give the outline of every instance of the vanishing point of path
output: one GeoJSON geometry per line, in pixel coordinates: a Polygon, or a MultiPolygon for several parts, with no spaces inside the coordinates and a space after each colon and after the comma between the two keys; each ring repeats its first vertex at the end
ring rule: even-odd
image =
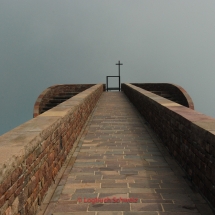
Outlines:
{"type": "Polygon", "coordinates": [[[163,145],[149,127],[146,122],[139,114],[124,94],[123,92],[104,92],[101,97],[87,125],[74,154],[70,161],[67,165],[60,181],[50,201],[42,206],[47,210],[38,214],[51,215],[201,215],[209,215],[213,214],[207,204],[201,196],[190,188],[189,184],[184,180],[185,175],[168,153],[163,145]]]}

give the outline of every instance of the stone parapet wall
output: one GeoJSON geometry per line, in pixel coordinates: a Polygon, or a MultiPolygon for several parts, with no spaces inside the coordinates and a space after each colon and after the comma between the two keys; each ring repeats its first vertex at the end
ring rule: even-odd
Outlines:
{"type": "Polygon", "coordinates": [[[68,92],[77,92],[79,93],[95,85],[96,84],[64,84],[60,85],[54,85],[49,87],[42,92],[38,97],[36,101],[34,106],[33,117],[35,117],[39,115],[42,111],[42,110],[49,101],[51,99],[55,96],[57,96],[61,93],[68,92]]]}
{"type": "Polygon", "coordinates": [[[13,214],[14,215],[33,215],[43,199],[48,189],[54,180],[58,172],[62,166],[75,141],[78,137],[82,129],[103,91],[103,84],[97,84],[82,92],[48,111],[8,132],[1,136],[0,137],[0,214],[5,215],[13,214]]]}
{"type": "Polygon", "coordinates": [[[167,83],[130,83],[136,86],[146,90],[149,91],[165,91],[169,93],[171,95],[179,100],[181,104],[194,110],[194,104],[191,97],[189,95],[186,91],[186,90],[181,87],[181,86],[173,84],[167,83]]]}
{"type": "Polygon", "coordinates": [[[140,88],[131,84],[122,84],[122,89],[126,95],[148,122],[153,129],[161,139],[168,149],[170,154],[177,160],[186,172],[188,178],[202,194],[202,195],[206,197],[211,204],[215,207],[215,119],[188,108],[140,88]]]}

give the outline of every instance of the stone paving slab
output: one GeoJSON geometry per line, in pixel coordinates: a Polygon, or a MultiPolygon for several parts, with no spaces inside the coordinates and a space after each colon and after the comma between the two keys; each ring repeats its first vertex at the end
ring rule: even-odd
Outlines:
{"type": "Polygon", "coordinates": [[[160,141],[147,125],[147,123],[139,114],[126,97],[123,92],[105,92],[98,103],[87,125],[72,159],[69,163],[48,205],[43,204],[41,208],[46,208],[43,212],[39,211],[38,215],[127,215],[209,215],[213,214],[210,208],[201,196],[192,190],[192,186],[184,180],[184,173],[176,163],[170,156],[160,141]]]}

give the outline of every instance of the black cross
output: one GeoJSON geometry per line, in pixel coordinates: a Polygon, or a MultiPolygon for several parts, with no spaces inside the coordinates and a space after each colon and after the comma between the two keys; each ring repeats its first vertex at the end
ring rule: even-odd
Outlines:
{"type": "Polygon", "coordinates": [[[118,61],[118,64],[115,64],[119,66],[119,92],[120,90],[121,81],[120,78],[120,65],[124,65],[119,62],[121,61],[118,61]]]}
{"type": "Polygon", "coordinates": [[[119,66],[119,77],[120,75],[120,65],[124,65],[119,62],[121,61],[118,61],[118,64],[115,64],[119,66]]]}

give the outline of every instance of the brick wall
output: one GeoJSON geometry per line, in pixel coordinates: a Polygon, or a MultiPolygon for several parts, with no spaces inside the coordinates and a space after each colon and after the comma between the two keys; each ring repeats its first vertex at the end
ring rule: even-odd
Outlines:
{"type": "Polygon", "coordinates": [[[60,169],[79,134],[87,119],[95,106],[103,91],[103,84],[98,84],[82,92],[63,103],[12,130],[0,137],[0,214],[7,215],[11,214],[16,215],[33,215],[40,204],[53,180],[60,169]]]}
{"type": "Polygon", "coordinates": [[[41,112],[42,110],[49,101],[50,100],[55,96],[57,96],[61,93],[66,92],[77,92],[79,93],[95,85],[96,84],[64,84],[60,85],[54,85],[49,87],[42,92],[38,97],[36,101],[34,106],[33,117],[34,117],[38,116],[41,112]]]}
{"type": "Polygon", "coordinates": [[[186,172],[188,178],[204,196],[208,199],[211,204],[215,207],[215,119],[188,108],[140,88],[130,84],[122,84],[122,88],[124,92],[139,111],[149,123],[152,128],[156,132],[168,149],[170,154],[177,160],[186,172]]]}
{"type": "Polygon", "coordinates": [[[173,98],[177,98],[178,101],[184,106],[188,107],[192,109],[194,109],[194,105],[192,99],[186,91],[185,89],[184,89],[180,86],[174,84],[166,83],[131,83],[134,85],[143,89],[150,91],[165,91],[169,94],[173,96],[173,98]]]}

